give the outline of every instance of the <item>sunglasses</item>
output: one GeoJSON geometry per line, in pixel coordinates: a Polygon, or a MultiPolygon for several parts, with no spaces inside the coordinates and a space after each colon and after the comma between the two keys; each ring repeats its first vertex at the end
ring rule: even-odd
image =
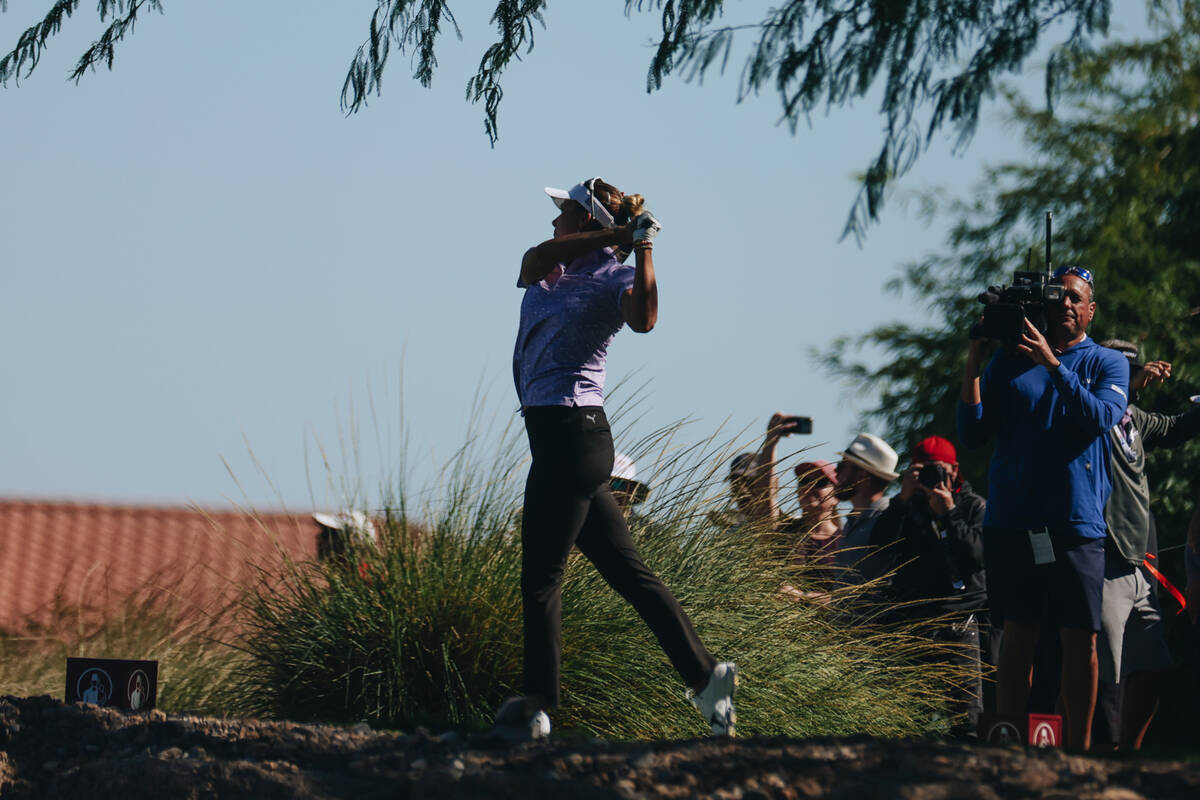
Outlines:
{"type": "Polygon", "coordinates": [[[1057,280],[1067,275],[1075,275],[1094,287],[1093,275],[1089,270],[1083,267],[1075,265],[1064,265],[1053,271],[1053,278],[1057,280]]]}

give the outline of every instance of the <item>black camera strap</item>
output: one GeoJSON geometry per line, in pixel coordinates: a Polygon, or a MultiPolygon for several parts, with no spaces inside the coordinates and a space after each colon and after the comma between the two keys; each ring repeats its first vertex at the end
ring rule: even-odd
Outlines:
{"type": "Polygon", "coordinates": [[[948,537],[945,532],[931,516],[929,522],[932,531],[939,541],[941,549],[950,578],[952,588],[956,591],[965,591],[965,585],[955,564],[949,548],[948,537]]]}

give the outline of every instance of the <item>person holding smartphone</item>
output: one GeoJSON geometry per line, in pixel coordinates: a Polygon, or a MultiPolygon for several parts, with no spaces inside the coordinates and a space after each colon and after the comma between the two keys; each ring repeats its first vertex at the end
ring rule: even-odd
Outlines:
{"type": "Polygon", "coordinates": [[[779,501],[779,481],[776,466],[776,455],[779,443],[785,437],[798,434],[805,435],[812,433],[812,418],[803,416],[787,415],[777,411],[769,418],[766,435],[758,451],[743,453],[735,457],[731,469],[731,490],[738,508],[745,516],[747,522],[770,523],[780,520],[783,516],[779,501]]]}
{"type": "Polygon", "coordinates": [[[533,458],[526,482],[522,528],[522,592],[524,639],[524,695],[508,699],[497,712],[496,725],[500,731],[527,732],[534,737],[549,735],[548,713],[560,702],[561,586],[568,553],[577,545],[609,584],[636,608],[693,694],[692,699],[716,735],[732,735],[736,718],[732,699],[737,678],[736,665],[717,661],[705,648],[673,594],[643,562],[633,542],[625,519],[608,486],[614,463],[613,439],[603,406],[607,347],[625,324],[640,334],[651,331],[657,322],[658,294],[652,250],[661,225],[645,207],[642,195],[626,195],[597,176],[565,190],[545,189],[560,212],[552,221],[553,236],[523,253],[517,285],[524,290],[513,363],[514,380],[533,458]],[[623,263],[631,250],[636,258],[633,267],[623,263]]]}

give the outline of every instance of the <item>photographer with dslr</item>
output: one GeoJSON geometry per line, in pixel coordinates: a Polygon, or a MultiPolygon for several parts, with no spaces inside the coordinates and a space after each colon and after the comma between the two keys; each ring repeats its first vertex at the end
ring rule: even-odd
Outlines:
{"type": "Polygon", "coordinates": [[[1094,343],[1085,333],[1096,311],[1093,276],[1086,268],[1065,265],[1053,273],[1053,294],[1047,292],[1037,311],[1044,315],[1045,335],[1030,319],[1032,308],[1026,309],[1020,336],[1001,347],[981,377],[985,342],[971,338],[958,408],[959,437],[967,447],[980,447],[995,438],[983,532],[988,600],[995,619],[1003,621],[1003,640],[998,667],[997,705],[999,713],[1022,714],[1026,711],[1039,626],[1057,627],[1063,653],[1061,690],[1067,747],[1088,750],[1097,689],[1096,633],[1100,630],[1106,527],[1104,513],[1110,490],[1108,432],[1123,416],[1128,401],[1129,367],[1123,355],[1094,343]]]}
{"type": "Polygon", "coordinates": [[[896,603],[889,616],[904,621],[931,620],[930,637],[956,645],[946,658],[966,668],[972,677],[955,691],[955,709],[965,713],[973,731],[982,705],[982,685],[979,616],[986,603],[982,533],[986,502],[959,475],[956,449],[950,441],[933,435],[919,442],[913,449],[911,466],[902,473],[901,489],[878,518],[871,532],[871,544],[896,570],[890,586],[889,599],[896,603]]]}

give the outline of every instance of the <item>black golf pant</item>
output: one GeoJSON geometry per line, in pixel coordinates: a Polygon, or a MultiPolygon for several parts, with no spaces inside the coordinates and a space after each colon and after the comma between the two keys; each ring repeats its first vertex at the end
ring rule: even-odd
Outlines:
{"type": "Polygon", "coordinates": [[[666,586],[645,566],[631,538],[628,526],[608,487],[614,455],[611,433],[602,407],[541,406],[525,408],[525,422],[533,458],[526,484],[522,532],[522,590],[525,640],[524,659],[525,694],[537,698],[545,709],[559,704],[561,641],[561,587],[567,556],[576,544],[610,586],[636,608],[687,685],[698,685],[707,679],[716,663],[699,640],[687,616],[666,586]]]}

